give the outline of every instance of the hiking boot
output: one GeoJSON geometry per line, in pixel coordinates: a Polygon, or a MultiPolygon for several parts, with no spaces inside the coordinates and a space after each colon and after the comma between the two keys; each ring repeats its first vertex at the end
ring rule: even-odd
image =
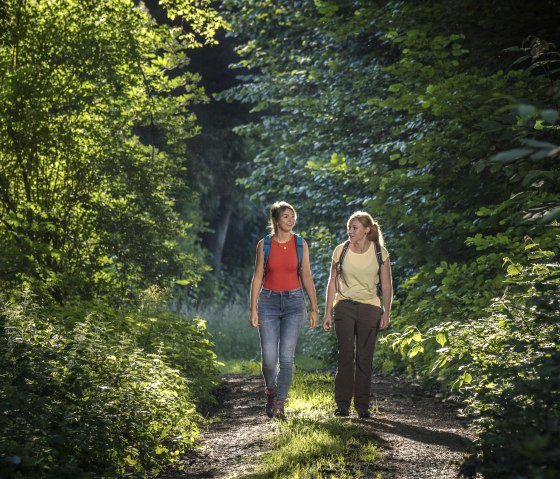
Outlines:
{"type": "Polygon", "coordinates": [[[277,391],[277,388],[273,386],[274,387],[266,387],[265,389],[265,393],[267,398],[266,407],[266,413],[269,418],[272,418],[274,415],[274,408],[277,391]]]}
{"type": "Polygon", "coordinates": [[[273,414],[274,418],[282,421],[286,421],[287,419],[284,412],[284,401],[282,400],[276,400],[274,406],[274,412],[273,414]]]}
{"type": "Polygon", "coordinates": [[[340,406],[336,408],[334,414],[336,415],[334,416],[345,417],[349,416],[349,411],[347,408],[341,407],[340,406]]]}
{"type": "Polygon", "coordinates": [[[359,410],[357,411],[359,418],[366,419],[371,417],[369,410],[359,410]]]}

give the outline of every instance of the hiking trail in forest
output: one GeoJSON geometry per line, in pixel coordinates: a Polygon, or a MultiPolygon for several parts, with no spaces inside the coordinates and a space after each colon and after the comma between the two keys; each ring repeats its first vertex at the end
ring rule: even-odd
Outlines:
{"type": "MultiPolygon", "coordinates": [[[[372,406],[378,405],[370,420],[358,419],[355,414],[341,420],[358,421],[364,426],[381,449],[384,457],[374,474],[381,473],[382,479],[411,479],[426,478],[433,479],[456,478],[464,452],[470,449],[473,438],[465,428],[465,422],[457,417],[457,404],[442,402],[419,386],[397,378],[384,376],[374,376],[372,380],[372,406]]],[[[201,432],[200,447],[160,476],[160,479],[224,479],[249,477],[254,471],[258,456],[270,448],[267,438],[276,432],[273,421],[264,415],[264,396],[262,378],[256,375],[236,374],[224,376],[224,384],[220,391],[219,405],[212,415],[220,419],[201,432]]]]}

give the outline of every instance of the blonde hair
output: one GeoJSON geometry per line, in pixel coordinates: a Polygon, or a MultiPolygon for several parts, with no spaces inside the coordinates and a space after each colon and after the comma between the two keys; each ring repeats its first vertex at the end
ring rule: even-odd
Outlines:
{"type": "Polygon", "coordinates": [[[271,233],[278,234],[278,222],[281,216],[286,209],[290,209],[294,214],[297,221],[297,214],[294,207],[288,203],[284,201],[276,201],[271,207],[270,212],[270,216],[268,228],[271,233]]]}
{"type": "Polygon", "coordinates": [[[367,236],[370,241],[379,243],[382,246],[384,246],[384,241],[382,233],[380,226],[377,222],[373,220],[372,216],[368,213],[364,211],[355,211],[350,217],[347,222],[347,227],[348,229],[352,220],[357,219],[361,223],[364,228],[371,228],[367,236]]]}

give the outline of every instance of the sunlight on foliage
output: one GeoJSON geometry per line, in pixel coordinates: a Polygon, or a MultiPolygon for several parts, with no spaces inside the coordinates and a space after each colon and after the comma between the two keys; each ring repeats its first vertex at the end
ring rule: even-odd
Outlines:
{"type": "Polygon", "coordinates": [[[560,471],[558,448],[560,437],[560,395],[559,370],[560,348],[557,341],[560,336],[560,265],[557,254],[540,249],[535,243],[529,242],[525,245],[527,260],[515,264],[506,258],[503,265],[507,270],[506,288],[502,295],[493,299],[484,316],[464,322],[444,322],[429,329],[421,337],[412,327],[403,333],[393,333],[386,338],[402,355],[411,357],[421,341],[425,343],[436,342],[439,347],[432,371],[443,370],[454,378],[450,383],[450,388],[458,390],[466,404],[463,414],[471,420],[471,426],[480,436],[479,448],[463,466],[463,472],[468,475],[475,470],[486,471],[489,475],[502,474],[515,470],[527,477],[555,477],[560,471]]]}
{"type": "Polygon", "coordinates": [[[148,318],[133,311],[116,313],[99,305],[83,304],[49,310],[37,304],[32,295],[25,291],[19,298],[2,304],[0,316],[4,333],[0,338],[0,367],[2,378],[0,385],[0,450],[3,456],[18,458],[18,462],[0,460],[0,476],[8,477],[77,477],[156,473],[195,444],[202,419],[195,405],[210,402],[212,389],[218,384],[217,366],[211,348],[197,324],[185,318],[176,321],[169,313],[153,314],[148,318]]]}

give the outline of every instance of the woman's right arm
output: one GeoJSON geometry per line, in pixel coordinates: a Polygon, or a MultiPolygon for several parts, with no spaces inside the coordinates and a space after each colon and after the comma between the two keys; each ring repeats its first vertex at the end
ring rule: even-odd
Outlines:
{"type": "Polygon", "coordinates": [[[250,322],[253,327],[258,328],[259,326],[258,313],[257,306],[258,296],[263,284],[264,266],[264,255],[263,246],[264,240],[260,240],[257,246],[256,251],[255,267],[250,290],[250,322]]]}
{"type": "Polygon", "coordinates": [[[333,259],[331,265],[330,274],[326,292],[326,300],[324,313],[323,326],[324,331],[328,331],[332,324],[332,307],[336,294],[336,289],[337,273],[336,264],[333,259]]]}

